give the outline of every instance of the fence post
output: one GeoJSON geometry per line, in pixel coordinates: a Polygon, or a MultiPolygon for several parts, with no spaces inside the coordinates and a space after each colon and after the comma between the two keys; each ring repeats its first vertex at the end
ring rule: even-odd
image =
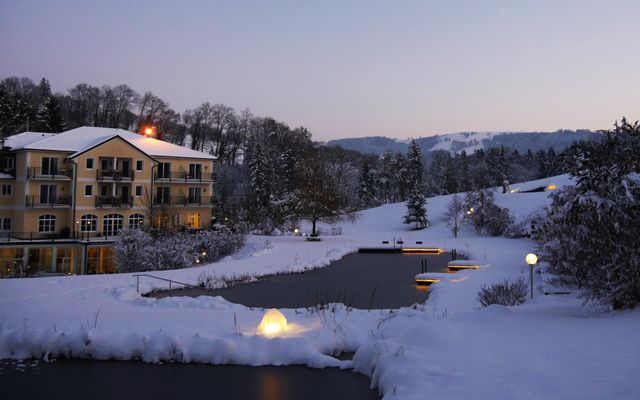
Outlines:
{"type": "Polygon", "coordinates": [[[139,294],[139,277],[141,276],[137,275],[136,277],[137,281],[136,286],[136,290],[139,294]]]}

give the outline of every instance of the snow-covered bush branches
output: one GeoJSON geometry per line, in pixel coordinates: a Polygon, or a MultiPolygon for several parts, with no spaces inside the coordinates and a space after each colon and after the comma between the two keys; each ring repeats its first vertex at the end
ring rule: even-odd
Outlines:
{"type": "Polygon", "coordinates": [[[569,279],[579,287],[584,289],[583,294],[586,299],[610,305],[615,309],[634,307],[640,302],[640,248],[638,239],[640,232],[640,125],[628,123],[624,118],[620,125],[616,124],[614,130],[605,132],[602,142],[581,145],[573,160],[572,174],[576,179],[576,187],[568,187],[554,194],[546,219],[542,221],[537,237],[541,242],[541,252],[545,261],[550,264],[550,271],[569,279]]]}
{"type": "Polygon", "coordinates": [[[466,197],[466,207],[469,212],[466,217],[467,221],[471,224],[478,233],[493,236],[500,236],[513,221],[509,211],[496,205],[493,196],[493,192],[488,189],[481,188],[469,192],[466,197]]]}
{"type": "Polygon", "coordinates": [[[521,277],[512,282],[508,278],[501,282],[491,284],[488,286],[484,285],[478,293],[477,298],[483,307],[493,304],[508,306],[518,305],[524,303],[528,291],[526,282],[521,277]]]}
{"type": "Polygon", "coordinates": [[[465,204],[463,200],[458,194],[454,194],[448,204],[445,213],[443,217],[443,221],[445,221],[456,239],[458,234],[458,233],[462,227],[466,213],[465,204]]]}
{"type": "Polygon", "coordinates": [[[185,232],[161,236],[155,239],[145,232],[138,229],[124,229],[114,243],[114,257],[119,272],[126,272],[155,270],[176,269],[190,267],[197,261],[202,262],[212,262],[238,250],[244,244],[244,236],[227,230],[213,231],[205,231],[193,233],[185,232]]]}

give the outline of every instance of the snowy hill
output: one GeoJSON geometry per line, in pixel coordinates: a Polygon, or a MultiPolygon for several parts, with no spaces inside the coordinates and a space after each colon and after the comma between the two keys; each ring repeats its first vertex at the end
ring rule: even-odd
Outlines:
{"type": "MultiPolygon", "coordinates": [[[[557,152],[561,151],[576,141],[582,141],[599,140],[600,134],[587,130],[572,131],[563,130],[554,132],[465,132],[417,138],[415,139],[423,153],[440,150],[444,150],[457,153],[463,151],[471,153],[478,149],[485,149],[503,146],[518,150],[520,152],[526,152],[529,148],[533,151],[546,150],[551,147],[557,152]]],[[[371,154],[381,154],[387,151],[406,153],[408,145],[408,140],[400,140],[383,137],[364,137],[333,140],[328,142],[328,146],[339,146],[343,148],[371,154]]]]}
{"type": "MultiPolygon", "coordinates": [[[[154,275],[195,284],[203,274],[219,278],[243,275],[256,277],[276,273],[291,273],[325,265],[361,247],[374,246],[393,238],[403,238],[407,243],[419,240],[430,246],[457,250],[471,258],[483,260],[487,268],[457,272],[453,278],[433,285],[426,303],[395,310],[361,310],[338,306],[319,310],[281,309],[292,328],[276,338],[261,336],[256,330],[265,310],[230,303],[221,297],[171,297],[160,299],[143,297],[137,292],[134,274],[47,277],[0,280],[0,359],[49,358],[68,356],[94,359],[137,359],[147,362],[173,361],[216,364],[273,365],[303,364],[314,368],[337,367],[353,369],[368,376],[385,399],[458,399],[638,399],[640,382],[637,378],[640,361],[637,334],[640,330],[640,309],[614,312],[592,305],[584,305],[576,292],[560,295],[542,295],[542,275],[535,272],[535,296],[519,306],[507,307],[497,305],[481,308],[475,296],[483,285],[530,275],[523,256],[536,248],[531,240],[481,236],[466,228],[454,239],[441,218],[450,196],[441,196],[428,199],[428,211],[431,227],[417,232],[401,222],[406,207],[400,202],[363,211],[355,223],[341,222],[343,235],[327,236],[320,242],[308,242],[296,236],[250,236],[243,250],[216,263],[180,270],[154,271],[154,275]],[[354,360],[340,360],[331,356],[342,351],[355,351],[354,360]]],[[[519,222],[548,205],[550,192],[501,194],[496,187],[496,204],[508,208],[519,222]]],[[[573,182],[565,175],[511,186],[522,191],[552,184],[562,187],[573,182]]],[[[167,287],[165,282],[146,280],[140,282],[141,293],[167,287]]]]}

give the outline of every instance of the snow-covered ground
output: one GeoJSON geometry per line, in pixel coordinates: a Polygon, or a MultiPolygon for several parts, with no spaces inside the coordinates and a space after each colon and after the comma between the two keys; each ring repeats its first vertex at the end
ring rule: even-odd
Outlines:
{"type": "MultiPolygon", "coordinates": [[[[48,358],[60,356],[125,359],[136,358],[151,362],[170,360],[224,364],[273,365],[302,364],[314,367],[340,366],[368,374],[385,399],[549,399],[640,399],[640,380],[636,378],[640,367],[640,310],[612,312],[596,306],[584,306],[576,294],[543,296],[538,290],[534,299],[515,307],[492,306],[481,309],[475,295],[482,285],[510,277],[529,276],[523,256],[536,247],[530,240],[481,237],[467,229],[455,240],[443,222],[438,221],[450,196],[429,199],[428,208],[432,226],[424,231],[412,231],[400,221],[406,207],[399,203],[364,211],[356,223],[342,223],[343,235],[325,237],[322,242],[306,242],[299,237],[250,237],[245,247],[237,254],[217,263],[184,270],[153,272],[158,276],[195,284],[202,275],[232,278],[298,271],[323,266],[361,247],[377,246],[383,240],[423,241],[426,246],[456,249],[470,257],[487,261],[488,268],[463,271],[432,286],[430,299],[423,305],[391,311],[346,310],[341,306],[320,311],[282,310],[291,325],[289,331],[272,339],[255,333],[265,311],[232,304],[219,297],[150,299],[136,293],[136,281],[131,274],[0,280],[0,358],[48,358]],[[330,355],[345,351],[357,351],[353,361],[338,360],[330,355]]],[[[520,222],[548,203],[549,192],[506,194],[496,193],[497,204],[508,208],[520,222]]],[[[567,175],[514,186],[524,190],[552,183],[559,186],[570,183],[567,175]]],[[[140,289],[144,292],[166,287],[166,283],[142,277],[140,289]]]]}

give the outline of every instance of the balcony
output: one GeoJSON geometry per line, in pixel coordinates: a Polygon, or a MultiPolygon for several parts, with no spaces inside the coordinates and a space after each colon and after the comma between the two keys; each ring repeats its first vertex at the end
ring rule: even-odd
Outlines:
{"type": "Polygon", "coordinates": [[[134,170],[98,170],[96,179],[99,181],[133,181],[134,177],[134,170]]]}
{"type": "Polygon", "coordinates": [[[71,179],[73,175],[73,170],[71,169],[45,168],[39,167],[27,167],[27,178],[30,179],[53,180],[63,180],[67,181],[71,179]]]}
{"type": "Polygon", "coordinates": [[[95,207],[98,208],[110,207],[113,208],[129,208],[133,206],[133,196],[95,196],[95,207]]]}
{"type": "Polygon", "coordinates": [[[212,182],[213,178],[213,173],[204,173],[200,172],[196,173],[192,173],[184,171],[175,171],[160,173],[162,171],[155,171],[154,176],[154,180],[159,182],[186,183],[208,183],[212,182]]]}
{"type": "Polygon", "coordinates": [[[209,196],[182,196],[160,197],[155,196],[154,199],[154,205],[160,205],[192,207],[208,207],[212,205],[212,198],[209,196]]]}
{"type": "Polygon", "coordinates": [[[37,207],[68,207],[71,205],[72,197],[70,196],[53,196],[45,195],[47,196],[35,195],[27,195],[25,205],[30,208],[37,207]]]}

